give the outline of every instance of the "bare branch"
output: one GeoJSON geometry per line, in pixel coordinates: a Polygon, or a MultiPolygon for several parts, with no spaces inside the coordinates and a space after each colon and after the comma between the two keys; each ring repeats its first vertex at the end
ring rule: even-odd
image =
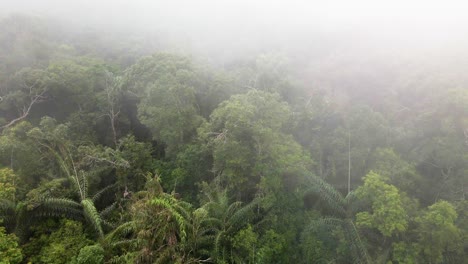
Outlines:
{"type": "Polygon", "coordinates": [[[128,168],[130,167],[130,163],[128,161],[121,159],[123,160],[113,160],[106,158],[89,155],[87,155],[86,154],[85,159],[88,163],[93,163],[97,164],[102,163],[111,165],[112,167],[119,168],[119,167],[124,168],[128,168]]]}
{"type": "Polygon", "coordinates": [[[468,128],[464,129],[465,141],[465,143],[468,147],[468,128]]]}
{"type": "MultiPolygon", "coordinates": [[[[6,128],[10,127],[18,122],[22,120],[28,116],[33,106],[34,105],[41,102],[45,101],[46,96],[43,96],[46,91],[47,90],[43,90],[40,94],[37,94],[31,97],[29,105],[23,107],[23,110],[20,116],[12,120],[8,123],[7,124],[0,127],[0,131],[6,128]]],[[[32,85],[30,88],[30,92],[32,93],[32,85]]]]}
{"type": "Polygon", "coordinates": [[[108,116],[111,124],[112,133],[114,145],[116,148],[118,144],[117,139],[117,133],[116,124],[120,113],[120,109],[117,110],[115,109],[118,103],[118,91],[120,87],[118,81],[118,77],[114,77],[112,73],[107,72],[105,80],[105,89],[107,96],[107,102],[108,106],[107,113],[104,115],[108,116]]]}

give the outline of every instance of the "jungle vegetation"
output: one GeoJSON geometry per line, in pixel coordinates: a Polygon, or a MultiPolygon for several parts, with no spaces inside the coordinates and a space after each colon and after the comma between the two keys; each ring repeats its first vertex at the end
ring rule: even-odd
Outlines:
{"type": "Polygon", "coordinates": [[[0,21],[0,263],[341,263],[454,263],[468,263],[468,88],[465,68],[443,68],[445,62],[427,60],[423,63],[410,59],[384,64],[349,56],[326,56],[312,60],[279,53],[260,53],[218,63],[197,55],[174,51],[124,36],[80,31],[68,31],[41,18],[11,14],[0,21]]]}

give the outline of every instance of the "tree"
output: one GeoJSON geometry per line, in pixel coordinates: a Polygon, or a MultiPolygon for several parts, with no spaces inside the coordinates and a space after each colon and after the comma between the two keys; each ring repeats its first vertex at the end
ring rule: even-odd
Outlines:
{"type": "Polygon", "coordinates": [[[18,238],[13,234],[6,234],[5,232],[5,228],[0,226],[0,263],[3,264],[18,264],[22,262],[23,256],[21,250],[18,245],[18,238]]]}
{"type": "Polygon", "coordinates": [[[112,204],[99,213],[94,203],[101,197],[104,192],[114,187],[111,185],[98,192],[92,197],[88,196],[89,187],[88,183],[86,167],[95,164],[111,165],[115,167],[124,166],[128,166],[128,162],[120,158],[115,150],[108,148],[102,149],[82,146],[77,152],[72,152],[73,146],[67,137],[67,125],[57,125],[53,119],[49,118],[43,118],[39,127],[33,128],[28,132],[28,136],[35,139],[44,154],[48,154],[58,166],[60,172],[64,174],[65,178],[71,182],[78,197],[79,203],[68,198],[57,198],[45,197],[41,203],[39,208],[44,210],[42,214],[56,216],[67,215],[75,219],[79,219],[82,215],[88,223],[94,228],[99,237],[104,236],[103,225],[107,223],[102,218],[111,211],[115,204],[112,204]],[[77,154],[81,154],[83,156],[79,159],[77,154]]]}
{"type": "Polygon", "coordinates": [[[165,193],[162,188],[159,177],[148,174],[145,190],[135,194],[135,200],[131,207],[131,219],[116,228],[106,236],[105,241],[116,253],[112,261],[121,261],[125,260],[134,263],[198,263],[210,261],[204,248],[210,240],[207,234],[208,227],[204,221],[207,215],[205,210],[201,209],[193,211],[190,204],[180,201],[172,194],[165,193]]]}
{"type": "Polygon", "coordinates": [[[257,263],[256,255],[258,249],[257,247],[259,243],[258,239],[258,234],[255,233],[251,225],[248,225],[247,227],[241,230],[235,235],[232,238],[232,242],[233,254],[232,258],[234,263],[257,263]]]}
{"type": "Polygon", "coordinates": [[[462,249],[461,232],[455,224],[458,215],[453,205],[446,201],[438,201],[438,202],[428,207],[426,211],[419,217],[415,220],[419,224],[418,229],[419,237],[418,242],[422,249],[423,259],[428,263],[444,263],[451,252],[461,253],[462,249]]]}
{"type": "Polygon", "coordinates": [[[392,236],[396,232],[402,232],[406,230],[407,226],[406,212],[405,211],[398,190],[395,186],[386,183],[383,177],[378,174],[371,171],[364,178],[364,185],[359,187],[356,191],[357,198],[367,201],[370,201],[372,207],[371,212],[366,211],[357,213],[356,216],[356,226],[361,227],[376,228],[381,232],[383,236],[388,237],[392,236]]]}
{"type": "Polygon", "coordinates": [[[123,89],[122,90],[123,78],[120,76],[116,76],[112,73],[107,70],[104,74],[105,82],[104,87],[104,91],[102,91],[100,96],[102,97],[103,104],[102,108],[103,115],[109,119],[112,135],[112,142],[116,148],[118,144],[118,129],[117,125],[119,116],[121,111],[122,97],[123,89]]]}
{"type": "Polygon", "coordinates": [[[300,88],[292,77],[289,58],[283,54],[275,53],[268,53],[264,54],[260,54],[253,59],[235,66],[231,71],[236,83],[243,90],[237,91],[240,93],[252,90],[258,90],[271,93],[276,93],[280,95],[282,99],[288,102],[294,102],[301,93],[300,88]]]}
{"type": "Polygon", "coordinates": [[[46,93],[48,89],[48,83],[49,77],[46,71],[42,70],[28,68],[24,68],[16,74],[12,81],[11,88],[6,91],[1,91],[6,94],[0,94],[0,105],[5,113],[5,116],[14,115],[9,111],[16,110],[18,115],[0,126],[0,131],[4,129],[12,126],[29,116],[33,107],[47,99],[46,93]]]}
{"type": "Polygon", "coordinates": [[[3,231],[14,232],[18,237],[23,238],[25,226],[28,222],[27,218],[31,216],[30,215],[26,208],[25,204],[18,201],[17,198],[17,177],[12,170],[8,168],[3,168],[5,169],[0,169],[0,221],[6,228],[2,227],[3,231]]]}
{"type": "Polygon", "coordinates": [[[0,169],[0,200],[6,200],[15,201],[16,199],[16,184],[18,180],[18,178],[11,169],[7,168],[2,168],[4,169],[0,169]]]}
{"type": "Polygon", "coordinates": [[[234,190],[239,200],[248,201],[252,199],[256,191],[255,187],[261,182],[262,178],[267,178],[264,182],[274,182],[273,177],[284,181],[293,180],[286,177],[287,172],[291,175],[295,175],[294,172],[307,170],[312,164],[311,160],[291,136],[285,133],[285,127],[291,114],[290,110],[287,104],[281,101],[278,95],[254,90],[248,93],[234,96],[221,104],[212,114],[208,123],[199,130],[199,138],[212,148],[213,162],[213,169],[215,173],[226,185],[230,192],[234,190]]]}
{"type": "Polygon", "coordinates": [[[76,264],[100,264],[104,263],[104,249],[99,245],[92,245],[88,246],[82,247],[76,259],[76,264]]]}
{"type": "Polygon", "coordinates": [[[420,197],[421,194],[416,190],[416,186],[422,182],[422,178],[417,171],[415,165],[406,161],[391,148],[377,148],[374,152],[369,170],[371,170],[380,175],[390,183],[399,189],[413,196],[420,197]]]}
{"type": "MultiPolygon", "coordinates": [[[[313,175],[309,175],[309,189],[305,194],[304,201],[310,201],[324,215],[320,218],[310,221],[301,234],[304,242],[310,237],[316,235],[319,230],[323,229],[327,230],[327,234],[335,232],[337,238],[341,240],[345,247],[349,251],[344,254],[347,257],[351,256],[352,259],[343,259],[342,261],[357,263],[370,263],[369,255],[353,220],[353,214],[361,207],[356,198],[356,193],[353,191],[347,194],[345,197],[332,186],[320,178],[313,175]]],[[[341,254],[335,257],[339,259],[341,254]]],[[[336,250],[339,252],[339,246],[336,250]]]]}
{"type": "Polygon", "coordinates": [[[47,243],[41,250],[36,260],[45,263],[51,263],[56,264],[69,263],[75,261],[81,249],[86,246],[91,244],[92,242],[86,235],[80,222],[69,220],[62,220],[59,228],[51,233],[47,238],[47,243]]]}
{"type": "Polygon", "coordinates": [[[236,246],[232,243],[236,243],[232,239],[236,234],[241,235],[237,232],[241,232],[242,228],[246,226],[249,220],[254,218],[253,209],[258,205],[258,201],[256,200],[244,205],[240,201],[231,202],[229,198],[227,190],[222,190],[219,186],[211,187],[204,185],[204,201],[201,208],[207,212],[208,222],[213,231],[211,232],[214,236],[212,241],[213,245],[213,248],[210,254],[217,263],[229,263],[238,260],[239,262],[238,256],[234,255],[231,249],[236,246]]]}
{"type": "Polygon", "coordinates": [[[341,191],[349,192],[362,182],[361,177],[369,171],[373,155],[375,149],[387,146],[391,140],[387,122],[380,113],[365,105],[339,106],[334,105],[333,98],[318,95],[324,98],[310,98],[311,102],[318,105],[307,104],[298,109],[295,122],[298,129],[305,129],[294,132],[297,139],[311,154],[312,157],[317,163],[315,173],[325,179],[341,191]]]}
{"type": "Polygon", "coordinates": [[[195,90],[199,81],[199,77],[190,60],[184,57],[168,54],[160,53],[142,59],[128,70],[126,77],[126,84],[132,92],[138,95],[140,99],[138,106],[138,115],[142,123],[148,127],[151,131],[154,139],[167,146],[167,154],[174,156],[179,149],[185,144],[191,141],[196,134],[196,129],[201,125],[202,121],[196,101],[195,90]]]}
{"type": "Polygon", "coordinates": [[[14,126],[4,130],[0,136],[0,162],[4,167],[8,167],[13,170],[18,177],[18,181],[22,184],[17,186],[18,194],[23,195],[31,188],[35,186],[40,180],[43,175],[47,173],[47,162],[43,159],[41,159],[41,154],[36,147],[34,140],[27,136],[27,132],[33,128],[31,124],[25,121],[22,121],[14,126]]]}
{"type": "Polygon", "coordinates": [[[421,175],[424,175],[424,181],[421,182],[420,188],[425,190],[425,194],[421,199],[422,204],[429,205],[441,199],[448,200],[456,200],[465,199],[467,190],[465,186],[468,178],[466,173],[468,153],[466,146],[463,142],[465,138],[464,131],[468,124],[466,117],[468,113],[468,108],[465,100],[468,95],[466,89],[459,88],[457,89],[436,89],[434,92],[426,94],[417,109],[411,121],[405,129],[409,131],[407,137],[402,140],[400,148],[407,152],[409,157],[416,163],[417,168],[421,175]]]}

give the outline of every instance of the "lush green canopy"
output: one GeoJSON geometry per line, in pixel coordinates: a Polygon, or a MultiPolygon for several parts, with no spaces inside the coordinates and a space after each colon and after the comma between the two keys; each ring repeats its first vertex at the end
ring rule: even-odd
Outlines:
{"type": "Polygon", "coordinates": [[[237,61],[207,63],[203,58],[165,51],[162,47],[145,46],[143,40],[136,49],[123,34],[107,43],[83,33],[67,34],[45,20],[12,15],[0,21],[0,263],[354,263],[467,263],[468,220],[466,196],[468,185],[468,83],[453,84],[460,76],[441,78],[433,82],[433,72],[424,68],[415,69],[404,64],[389,64],[393,79],[369,66],[362,68],[324,55],[319,62],[278,53],[264,53],[237,61]]]}

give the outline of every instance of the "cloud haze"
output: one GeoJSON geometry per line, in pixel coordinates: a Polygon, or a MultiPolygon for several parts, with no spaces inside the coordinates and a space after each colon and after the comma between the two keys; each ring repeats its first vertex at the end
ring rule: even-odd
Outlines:
{"type": "Polygon", "coordinates": [[[331,0],[327,1],[249,1],[205,0],[195,1],[185,0],[163,1],[137,0],[133,1],[115,0],[96,1],[92,0],[71,1],[49,0],[38,1],[30,0],[1,0],[1,13],[17,12],[57,18],[70,21],[81,26],[90,26],[108,30],[126,30],[136,32],[158,32],[170,35],[184,45],[204,53],[211,52],[225,52],[216,49],[238,50],[240,52],[263,49],[287,49],[291,46],[328,45],[328,39],[336,45],[358,46],[362,48],[379,46],[381,49],[456,50],[468,42],[468,19],[464,12],[468,9],[468,3],[461,1],[445,1],[423,0],[407,1],[403,0],[385,1],[358,0],[354,1],[331,0]],[[317,38],[321,43],[317,45],[317,38]]]}

